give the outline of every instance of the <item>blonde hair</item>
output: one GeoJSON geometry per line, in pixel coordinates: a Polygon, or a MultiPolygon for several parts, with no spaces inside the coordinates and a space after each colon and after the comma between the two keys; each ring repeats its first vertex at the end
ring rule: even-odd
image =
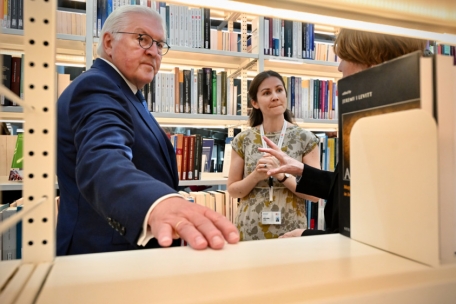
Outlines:
{"type": "Polygon", "coordinates": [[[415,51],[424,51],[426,45],[426,41],[417,39],[389,35],[376,33],[372,33],[348,29],[341,29],[335,41],[334,50],[337,56],[346,61],[369,66],[373,66],[415,51]]]}

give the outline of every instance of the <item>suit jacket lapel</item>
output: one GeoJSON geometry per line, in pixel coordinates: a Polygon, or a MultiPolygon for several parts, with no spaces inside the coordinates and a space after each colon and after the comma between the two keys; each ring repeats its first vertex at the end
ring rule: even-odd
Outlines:
{"type": "Polygon", "coordinates": [[[177,171],[173,165],[176,161],[171,160],[170,153],[168,149],[168,144],[166,141],[165,135],[158,123],[155,119],[144,107],[140,101],[138,100],[122,77],[107,63],[100,59],[96,59],[92,67],[102,70],[112,77],[114,82],[116,82],[123,93],[132,104],[135,108],[144,122],[152,132],[153,136],[157,139],[160,144],[160,148],[164,156],[167,160],[167,164],[171,173],[173,171],[174,179],[178,179],[177,175],[177,171]]]}
{"type": "Polygon", "coordinates": [[[164,133],[158,123],[152,115],[146,110],[142,104],[131,91],[128,87],[128,91],[123,90],[128,99],[133,105],[138,112],[144,122],[149,128],[152,132],[155,137],[160,143],[160,148],[162,152],[167,160],[168,165],[170,172],[174,172],[172,166],[172,162],[167,148],[168,146],[164,133]]]}

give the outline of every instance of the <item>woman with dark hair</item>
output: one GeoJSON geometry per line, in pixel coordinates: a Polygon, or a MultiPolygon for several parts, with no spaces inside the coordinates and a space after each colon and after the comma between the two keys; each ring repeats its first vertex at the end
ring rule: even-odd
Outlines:
{"type": "Polygon", "coordinates": [[[267,174],[268,170],[279,167],[279,161],[270,155],[265,155],[258,151],[258,148],[267,146],[263,139],[263,135],[278,145],[282,151],[292,158],[318,168],[320,167],[318,140],[312,133],[295,125],[292,119],[292,115],[287,108],[287,94],[283,78],[275,71],[265,71],[258,74],[251,83],[249,93],[253,109],[249,117],[249,124],[251,128],[240,133],[233,139],[232,146],[233,150],[228,181],[228,191],[233,198],[240,198],[235,223],[240,232],[240,240],[253,240],[277,238],[287,231],[307,226],[305,207],[305,199],[316,201],[316,197],[296,192],[296,179],[288,174],[281,173],[273,175],[269,178],[267,174]]]}

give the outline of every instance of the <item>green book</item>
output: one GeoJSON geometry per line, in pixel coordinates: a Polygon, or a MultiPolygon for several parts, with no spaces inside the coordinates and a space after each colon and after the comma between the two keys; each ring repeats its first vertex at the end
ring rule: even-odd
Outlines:
{"type": "Polygon", "coordinates": [[[14,153],[10,172],[9,176],[9,180],[13,181],[22,180],[23,178],[23,133],[18,133],[17,138],[16,145],[14,153]]]}

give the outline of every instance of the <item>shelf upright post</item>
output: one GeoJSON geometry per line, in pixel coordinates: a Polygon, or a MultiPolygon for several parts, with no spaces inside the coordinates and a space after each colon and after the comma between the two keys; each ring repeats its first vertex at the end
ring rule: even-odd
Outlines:
{"type": "Polygon", "coordinates": [[[31,107],[24,107],[24,179],[23,186],[24,208],[29,204],[44,199],[47,199],[33,211],[30,216],[23,219],[22,251],[22,263],[34,264],[53,261],[55,256],[55,213],[56,141],[56,94],[57,90],[55,72],[56,42],[56,14],[57,0],[38,1],[24,0],[24,7],[24,100],[31,107]]]}
{"type": "Polygon", "coordinates": [[[241,114],[242,116],[246,116],[247,114],[247,96],[248,92],[247,73],[247,69],[243,68],[241,71],[241,114]]]}
{"type": "Polygon", "coordinates": [[[258,32],[257,30],[258,39],[255,40],[258,42],[258,47],[257,51],[258,51],[257,72],[259,73],[263,71],[264,71],[264,49],[265,41],[263,37],[264,37],[265,28],[264,27],[264,17],[260,16],[260,17],[255,19],[254,22],[257,20],[259,24],[257,26],[258,32]]]}
{"type": "Polygon", "coordinates": [[[86,19],[85,52],[85,58],[86,70],[90,69],[92,65],[93,60],[94,44],[94,37],[96,29],[94,23],[94,14],[93,5],[96,5],[96,0],[86,0],[86,19]]]}
{"type": "Polygon", "coordinates": [[[243,13],[240,15],[241,19],[241,52],[243,53],[247,53],[247,15],[243,13]]]}

